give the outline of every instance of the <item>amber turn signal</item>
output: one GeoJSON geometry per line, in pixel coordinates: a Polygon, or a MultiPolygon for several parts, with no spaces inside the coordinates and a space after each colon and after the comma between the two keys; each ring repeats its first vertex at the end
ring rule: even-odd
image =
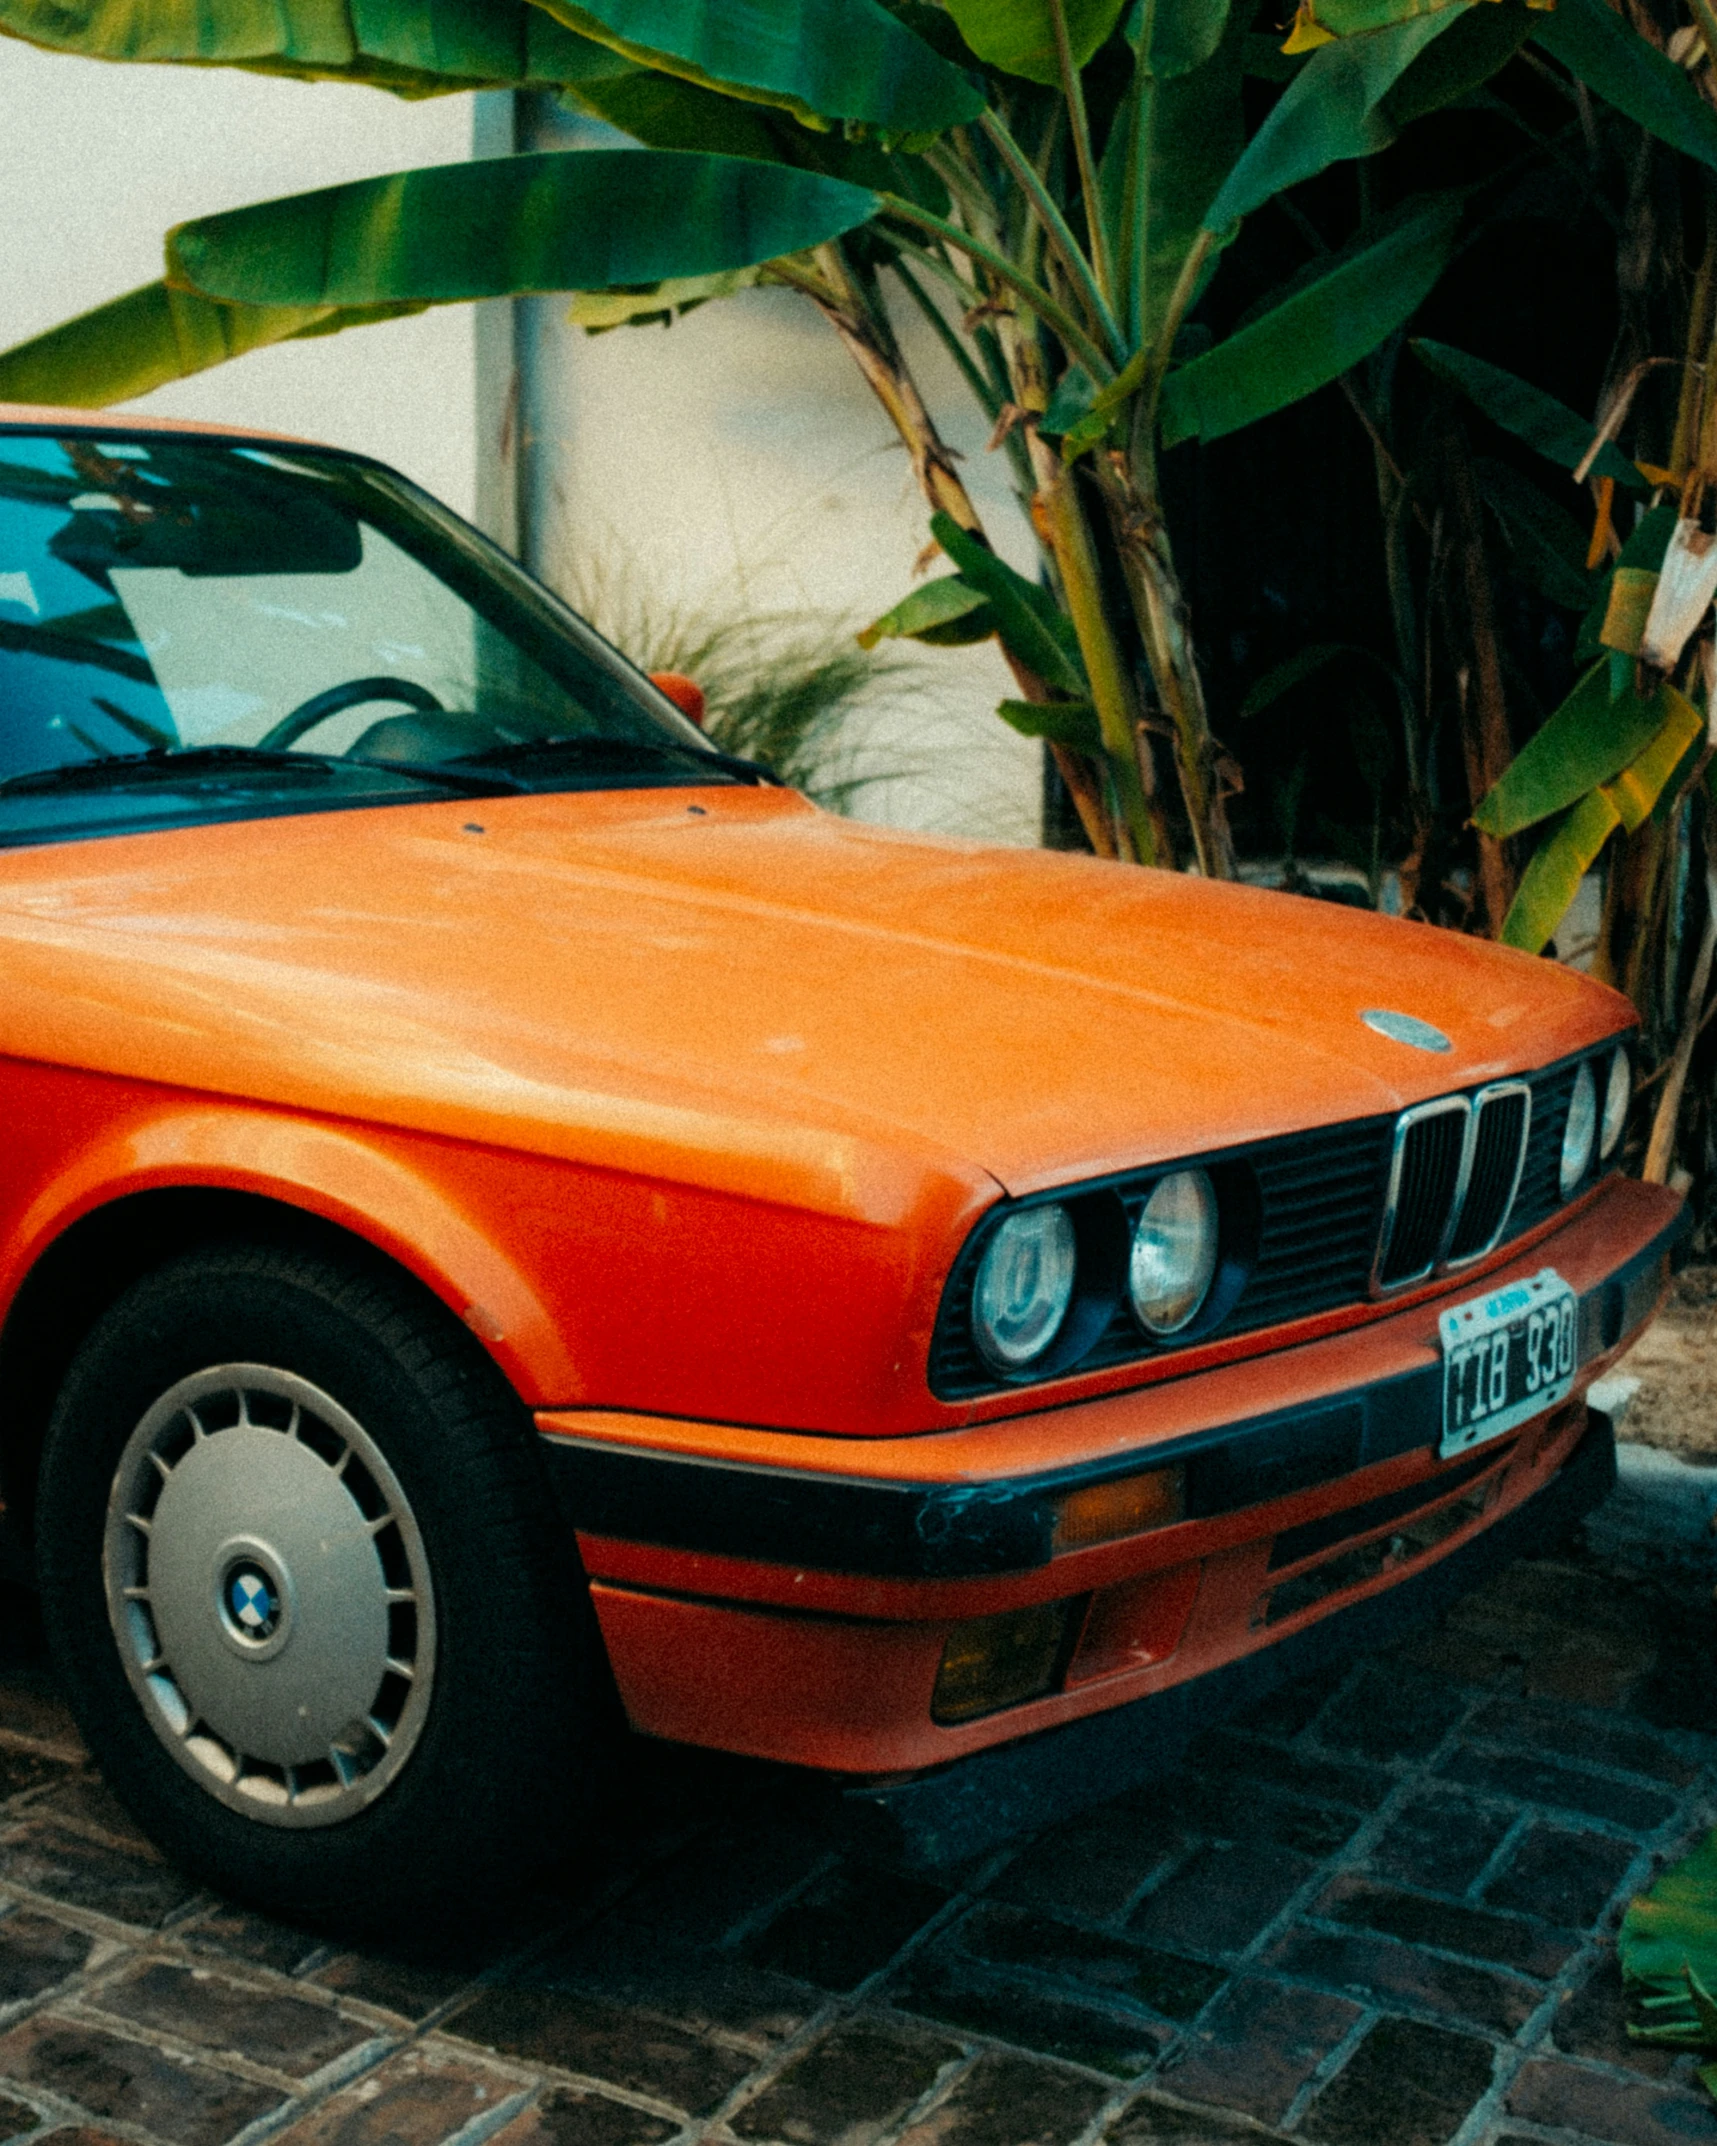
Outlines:
{"type": "Polygon", "coordinates": [[[1046,1693],[1054,1687],[1060,1672],[1070,1613],[1077,1597],[961,1622],[952,1629],[945,1644],[932,1699],[932,1719],[943,1726],[962,1723],[1046,1693]]]}
{"type": "Polygon", "coordinates": [[[1056,1502],[1052,1549],[1057,1553],[1116,1539],[1178,1522],[1184,1517],[1184,1470],[1179,1465],[1089,1486],[1069,1493],[1056,1502]]]}

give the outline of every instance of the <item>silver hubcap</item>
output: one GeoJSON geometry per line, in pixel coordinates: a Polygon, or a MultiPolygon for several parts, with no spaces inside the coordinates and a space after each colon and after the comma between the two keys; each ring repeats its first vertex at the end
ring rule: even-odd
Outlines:
{"type": "Polygon", "coordinates": [[[435,1622],[427,1562],[412,1512],[382,1453],[348,1412],[310,1383],[268,1366],[226,1364],[183,1379],[150,1408],[127,1442],[115,1476],[106,1525],[104,1569],[109,1614],[129,1679],[157,1736],[188,1773],[223,1803],[265,1823],[301,1827],[338,1823],[374,1801],[399,1773],[419,1735],[433,1685],[435,1622]]]}

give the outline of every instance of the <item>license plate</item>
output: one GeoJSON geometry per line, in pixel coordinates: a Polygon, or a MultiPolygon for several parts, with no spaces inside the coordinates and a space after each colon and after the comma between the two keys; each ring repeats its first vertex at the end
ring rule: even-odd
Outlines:
{"type": "Polygon", "coordinates": [[[1443,1430],[1438,1457],[1447,1458],[1502,1435],[1557,1404],[1570,1392],[1578,1362],[1578,1302],[1573,1288],[1552,1268],[1443,1313],[1439,1320],[1444,1364],[1443,1430]]]}

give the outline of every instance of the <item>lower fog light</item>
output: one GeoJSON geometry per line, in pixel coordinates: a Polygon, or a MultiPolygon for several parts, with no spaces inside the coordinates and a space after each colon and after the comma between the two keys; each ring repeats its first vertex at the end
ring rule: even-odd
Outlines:
{"type": "Polygon", "coordinates": [[[1075,1490],[1056,1500],[1052,1547],[1056,1553],[1121,1538],[1180,1521],[1184,1516],[1184,1471],[1179,1465],[1075,1490]]]}
{"type": "Polygon", "coordinates": [[[962,1622],[951,1630],[944,1648],[932,1699],[932,1719],[940,1725],[959,1724],[1047,1693],[1056,1685],[1073,1608],[1085,1598],[1071,1598],[962,1622]]]}

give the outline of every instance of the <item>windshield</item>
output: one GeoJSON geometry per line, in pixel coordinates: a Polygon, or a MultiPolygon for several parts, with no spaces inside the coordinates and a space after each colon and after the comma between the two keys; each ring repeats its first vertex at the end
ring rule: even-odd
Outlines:
{"type": "Polygon", "coordinates": [[[744,779],[637,671],[474,531],[394,474],[348,455],[167,435],[71,437],[0,433],[0,844],[488,790],[620,787],[744,779]]]}

